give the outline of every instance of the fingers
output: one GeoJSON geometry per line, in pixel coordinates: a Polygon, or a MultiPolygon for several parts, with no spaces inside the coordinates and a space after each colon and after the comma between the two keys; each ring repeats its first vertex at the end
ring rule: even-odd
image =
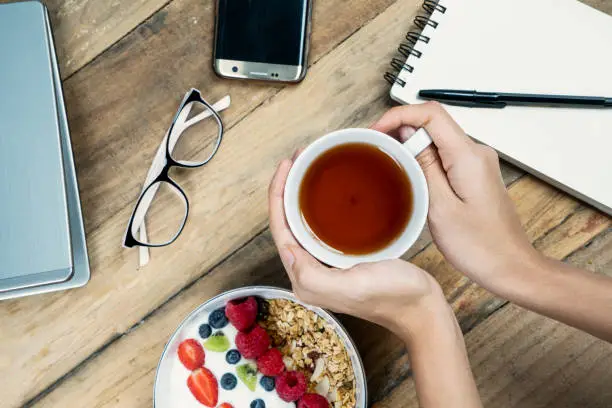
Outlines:
{"type": "Polygon", "coordinates": [[[414,129],[425,128],[436,146],[424,150],[417,158],[427,178],[429,190],[433,203],[445,202],[439,200],[454,200],[459,199],[448,180],[447,172],[461,156],[469,153],[474,143],[463,131],[440,104],[435,102],[426,102],[428,103],[395,107],[386,112],[371,128],[389,134],[399,134],[398,139],[404,144],[414,132],[414,129]]]}
{"type": "Polygon", "coordinates": [[[417,129],[411,126],[401,126],[398,130],[399,138],[398,138],[401,143],[405,143],[416,131],[417,129]]]}
{"type": "Polygon", "coordinates": [[[286,268],[295,290],[298,291],[306,289],[310,291],[311,290],[309,282],[316,281],[315,274],[322,274],[328,269],[301,247],[297,245],[289,245],[280,249],[281,257],[286,268]]]}
{"type": "MultiPolygon", "coordinates": [[[[428,187],[432,203],[439,202],[446,202],[448,200],[457,199],[456,195],[450,185],[445,171],[442,165],[435,146],[431,146],[416,157],[422,169],[428,182],[428,187]]],[[[398,130],[399,141],[405,143],[416,131],[415,127],[402,125],[398,130]]]]}
{"type": "Polygon", "coordinates": [[[430,198],[430,206],[435,204],[439,205],[440,203],[449,204],[453,201],[458,201],[459,198],[451,186],[448,179],[447,174],[442,165],[442,163],[435,147],[430,146],[418,155],[417,160],[422,169],[426,179],[430,198]]]}
{"type": "Polygon", "coordinates": [[[294,153],[291,160],[293,161],[291,162],[295,162],[295,161],[298,157],[304,150],[304,148],[302,147],[300,148],[298,148],[294,153]]]}
{"type": "Polygon", "coordinates": [[[281,162],[278,167],[269,187],[269,212],[270,228],[274,240],[278,248],[290,245],[298,245],[290,230],[285,218],[284,201],[283,197],[285,185],[288,175],[292,165],[292,161],[286,159],[281,162]]]}
{"type": "MultiPolygon", "coordinates": [[[[404,126],[410,126],[417,129],[423,127],[426,129],[440,153],[443,162],[447,155],[457,154],[468,149],[474,142],[470,139],[467,136],[459,126],[439,103],[435,102],[426,102],[428,103],[400,106],[392,108],[383,115],[371,128],[386,133],[392,132],[404,126]]],[[[448,164],[443,163],[446,169],[448,164]]]]}
{"type": "Polygon", "coordinates": [[[343,293],[345,289],[351,286],[350,280],[351,278],[347,275],[348,271],[331,269],[323,265],[315,258],[302,248],[298,246],[289,246],[281,249],[280,253],[292,284],[293,291],[298,298],[305,302],[316,305],[339,312],[346,312],[338,298],[343,293]]]}
{"type": "MultiPolygon", "coordinates": [[[[300,290],[301,287],[306,286],[299,278],[302,274],[307,276],[314,277],[314,272],[327,269],[307,252],[302,249],[290,230],[285,217],[284,202],[284,189],[287,178],[292,165],[292,160],[283,160],[279,165],[270,185],[269,190],[269,209],[270,229],[284,266],[295,290],[300,290]]],[[[300,150],[295,153],[299,154],[300,150]]]]}

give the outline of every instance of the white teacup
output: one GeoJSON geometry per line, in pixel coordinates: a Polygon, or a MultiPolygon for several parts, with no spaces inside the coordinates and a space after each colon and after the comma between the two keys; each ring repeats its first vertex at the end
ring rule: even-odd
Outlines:
{"type": "Polygon", "coordinates": [[[425,176],[415,157],[431,143],[431,139],[424,129],[420,129],[404,144],[383,133],[371,129],[356,128],[335,131],[320,138],[307,147],[296,160],[290,172],[285,186],[284,205],[288,224],[297,241],[311,254],[323,263],[339,268],[348,268],[359,263],[399,258],[413,245],[422,231],[427,217],[429,198],[425,176]],[[406,173],[411,183],[413,201],[412,212],[408,223],[400,235],[385,248],[368,254],[358,255],[345,254],[329,246],[314,235],[308,226],[302,214],[299,204],[299,195],[301,184],[307,170],[316,158],[327,150],[348,143],[364,143],[378,147],[396,160],[406,173]]]}

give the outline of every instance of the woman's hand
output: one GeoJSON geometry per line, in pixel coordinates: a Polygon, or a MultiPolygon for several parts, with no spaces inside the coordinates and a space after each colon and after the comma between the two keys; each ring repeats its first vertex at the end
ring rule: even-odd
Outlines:
{"type": "Polygon", "coordinates": [[[285,160],[280,163],[269,189],[269,212],[271,232],[297,297],[310,304],[317,305],[338,312],[353,315],[382,325],[394,331],[401,332],[408,337],[422,325],[439,315],[444,319],[453,319],[438,283],[426,272],[411,264],[401,260],[394,260],[362,264],[346,270],[335,269],[324,266],[301,247],[292,235],[285,218],[283,195],[285,183],[292,164],[292,160],[285,160]]]}
{"type": "Polygon", "coordinates": [[[415,128],[425,127],[435,143],[418,157],[427,179],[430,193],[429,226],[434,240],[445,257],[459,270],[490,291],[523,307],[580,329],[612,343],[612,280],[608,276],[593,274],[547,258],[535,251],[524,232],[501,179],[498,159],[493,149],[474,143],[439,104],[428,103],[394,108],[385,114],[371,127],[405,140],[415,128]]]}
{"type": "Polygon", "coordinates": [[[285,218],[283,198],[284,186],[293,161],[285,160],[279,166],[270,186],[269,197],[270,227],[283,263],[292,283],[296,296],[305,302],[366,319],[379,324],[395,332],[407,345],[420,403],[423,408],[458,406],[468,408],[482,408],[470,368],[461,332],[451,309],[447,303],[437,282],[426,272],[405,261],[395,260],[363,264],[344,270],[327,268],[300,247],[290,231],[285,218]]]}
{"type": "Polygon", "coordinates": [[[429,103],[391,108],[371,127],[405,141],[416,128],[425,127],[435,143],[419,155],[418,159],[427,179],[430,196],[429,226],[435,242],[448,261],[482,286],[497,293],[510,285],[509,280],[515,281],[519,272],[541,257],[532,247],[523,229],[502,181],[498,157],[494,150],[471,140],[443,108],[437,103],[429,103]]]}

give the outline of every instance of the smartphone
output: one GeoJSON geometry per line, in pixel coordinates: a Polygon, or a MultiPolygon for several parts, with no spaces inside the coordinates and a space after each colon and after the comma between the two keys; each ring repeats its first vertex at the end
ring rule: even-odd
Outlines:
{"type": "Polygon", "coordinates": [[[214,55],[214,70],[221,77],[266,80],[284,82],[300,82],[306,74],[309,43],[312,0],[217,0],[217,10],[214,55]]]}

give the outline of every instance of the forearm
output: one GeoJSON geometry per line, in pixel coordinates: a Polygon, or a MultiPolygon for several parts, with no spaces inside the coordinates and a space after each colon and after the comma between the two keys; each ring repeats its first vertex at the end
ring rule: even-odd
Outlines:
{"type": "Polygon", "coordinates": [[[397,331],[407,345],[418,397],[422,408],[452,407],[477,408],[482,406],[469,363],[462,334],[451,308],[444,302],[434,310],[429,309],[427,317],[422,319],[420,324],[415,326],[414,321],[406,322],[397,331]]]}
{"type": "Polygon", "coordinates": [[[588,272],[557,261],[540,256],[517,270],[504,274],[509,277],[505,283],[496,286],[500,289],[492,291],[525,308],[559,321],[589,333],[606,341],[612,342],[612,278],[588,272]]]}

